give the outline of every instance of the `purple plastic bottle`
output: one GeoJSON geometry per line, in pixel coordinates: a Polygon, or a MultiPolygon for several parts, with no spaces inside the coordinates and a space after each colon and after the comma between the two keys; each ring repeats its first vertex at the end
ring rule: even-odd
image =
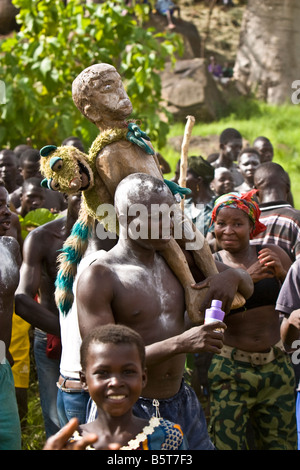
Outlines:
{"type": "Polygon", "coordinates": [[[222,304],[222,302],[218,300],[212,300],[211,307],[211,308],[205,310],[205,320],[204,322],[205,324],[217,321],[223,321],[225,314],[225,312],[221,310],[222,304]]]}

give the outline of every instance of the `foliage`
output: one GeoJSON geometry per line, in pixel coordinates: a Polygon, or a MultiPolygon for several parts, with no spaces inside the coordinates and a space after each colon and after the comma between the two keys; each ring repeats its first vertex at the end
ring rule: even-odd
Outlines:
{"type": "Polygon", "coordinates": [[[71,93],[71,84],[75,77],[85,68],[95,63],[104,62],[114,65],[120,73],[134,108],[133,117],[140,119],[143,130],[151,135],[151,140],[160,146],[164,143],[169,126],[170,116],[161,105],[161,82],[158,72],[163,70],[166,59],[174,57],[175,50],[181,48],[179,38],[173,34],[160,34],[143,26],[149,10],[148,4],[137,4],[133,11],[124,6],[123,1],[115,2],[110,1],[99,4],[86,4],[80,0],[69,0],[66,6],[64,0],[13,0],[14,5],[19,9],[17,20],[21,30],[0,42],[0,79],[4,81],[6,86],[6,103],[0,106],[0,145],[12,148],[29,138],[33,144],[39,148],[47,144],[60,144],[63,139],[71,135],[78,135],[88,147],[99,131],[80,114],[73,103],[71,93]]]}
{"type": "Polygon", "coordinates": [[[21,232],[23,240],[25,239],[29,232],[35,228],[45,224],[56,219],[57,218],[62,217],[62,213],[53,213],[49,210],[45,208],[38,208],[27,213],[24,218],[19,215],[19,219],[21,227],[21,232]]]}

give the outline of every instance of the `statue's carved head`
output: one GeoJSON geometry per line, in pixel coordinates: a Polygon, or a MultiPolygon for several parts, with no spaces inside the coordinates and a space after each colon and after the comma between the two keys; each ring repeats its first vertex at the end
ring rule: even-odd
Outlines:
{"type": "Polygon", "coordinates": [[[132,112],[132,104],[124,88],[121,77],[117,71],[112,65],[104,63],[95,64],[83,70],[75,79],[72,84],[72,97],[75,105],[86,118],[95,124],[104,123],[114,121],[121,121],[129,117],[132,112]]]}

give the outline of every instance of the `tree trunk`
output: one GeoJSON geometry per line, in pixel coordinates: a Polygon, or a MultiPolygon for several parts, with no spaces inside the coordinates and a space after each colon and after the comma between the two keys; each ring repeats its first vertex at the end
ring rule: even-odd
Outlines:
{"type": "Polygon", "coordinates": [[[299,54],[300,46],[300,2],[296,0],[248,0],[248,4],[244,14],[240,37],[240,42],[234,69],[234,75],[241,90],[246,93],[254,92],[257,97],[273,104],[282,104],[291,100],[292,91],[292,84],[295,80],[300,79],[300,58],[299,54]]]}

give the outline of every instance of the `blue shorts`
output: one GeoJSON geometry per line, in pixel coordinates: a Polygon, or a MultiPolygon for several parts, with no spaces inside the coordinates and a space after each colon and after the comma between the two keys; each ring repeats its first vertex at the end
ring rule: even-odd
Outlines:
{"type": "MultiPolygon", "coordinates": [[[[187,440],[189,450],[215,450],[208,434],[205,416],[203,410],[193,389],[183,381],[177,394],[170,398],[158,400],[159,404],[159,411],[160,417],[180,425],[183,432],[187,440]]],[[[156,413],[156,407],[153,403],[153,399],[140,397],[132,409],[135,415],[142,418],[149,419],[156,413]]]]}

